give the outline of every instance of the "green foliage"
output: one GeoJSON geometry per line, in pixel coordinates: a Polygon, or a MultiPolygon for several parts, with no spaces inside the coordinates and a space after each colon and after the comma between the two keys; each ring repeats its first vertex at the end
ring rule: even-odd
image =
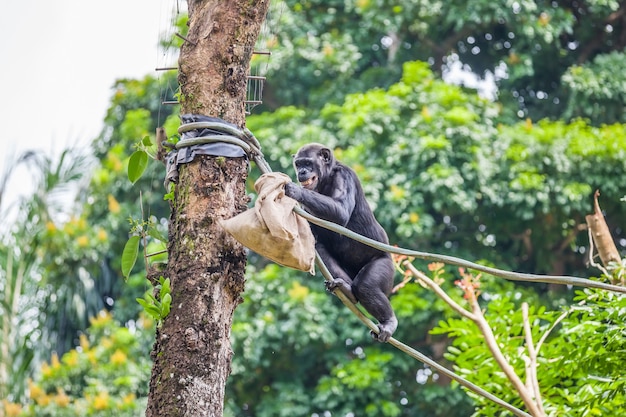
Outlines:
{"type": "Polygon", "coordinates": [[[107,313],[103,312],[90,320],[91,325],[87,331],[80,336],[80,345],[69,351],[60,358],[54,352],[49,363],[43,362],[38,379],[29,383],[29,400],[19,416],[56,417],[89,416],[140,416],[144,414],[148,390],[147,382],[150,374],[151,362],[149,356],[144,347],[154,328],[151,320],[143,318],[133,323],[133,327],[122,327],[107,313]]]}
{"type": "MultiPolygon", "coordinates": [[[[424,372],[422,365],[382,344],[373,342],[366,328],[339,303],[337,299],[324,292],[322,278],[306,278],[303,273],[270,264],[261,269],[249,266],[244,303],[236,310],[232,334],[234,352],[231,377],[227,383],[226,416],[302,416],[321,415],[325,413],[382,416],[410,415],[419,416],[463,416],[469,413],[468,403],[459,390],[437,385],[432,375],[424,380],[416,381],[416,375],[424,372]],[[440,407],[443,397],[450,407],[440,407]],[[303,278],[310,282],[302,283],[303,278]]],[[[408,312],[396,311],[403,325],[397,336],[404,340],[419,339],[425,336],[417,327],[412,327],[411,317],[419,316],[422,312],[413,310],[408,312]]],[[[423,302],[420,308],[427,309],[423,302]]]]}
{"type": "Polygon", "coordinates": [[[171,303],[172,299],[171,294],[170,279],[162,276],[159,279],[159,284],[157,284],[155,288],[158,292],[158,299],[149,292],[146,292],[144,298],[137,298],[136,301],[143,307],[145,312],[155,320],[157,321],[157,325],[160,325],[162,320],[169,314],[171,307],[171,303]]]}
{"type": "MultiPolygon", "coordinates": [[[[58,326],[61,319],[68,322],[81,320],[81,311],[99,301],[91,290],[91,284],[88,280],[65,282],[65,291],[57,291],[56,278],[45,273],[47,263],[51,261],[54,250],[61,241],[73,249],[89,244],[89,238],[96,238],[102,230],[92,230],[88,235],[84,229],[77,235],[60,235],[54,222],[69,215],[64,198],[80,179],[85,168],[86,158],[75,151],[67,150],[53,158],[41,152],[26,152],[7,168],[5,177],[0,180],[0,202],[5,202],[4,186],[19,165],[24,165],[33,177],[33,194],[31,198],[20,198],[8,207],[0,206],[3,226],[0,233],[0,323],[0,366],[2,377],[0,381],[0,397],[9,400],[18,400],[22,398],[25,388],[24,381],[41,355],[53,348],[66,329],[58,326]],[[61,313],[60,305],[67,306],[61,313]],[[82,294],[72,300],[73,294],[82,294]]],[[[71,233],[83,225],[71,218],[67,223],[72,223],[71,233]]],[[[85,253],[87,259],[92,253],[85,253]]]]}
{"type": "Polygon", "coordinates": [[[128,178],[131,183],[135,184],[137,181],[143,174],[148,166],[149,159],[151,156],[154,160],[157,152],[156,145],[151,139],[150,136],[144,136],[136,145],[137,150],[131,154],[128,163],[128,178]]]}
{"type": "Polygon", "coordinates": [[[424,62],[405,63],[402,79],[385,90],[377,89],[348,96],[343,105],[329,104],[317,115],[306,116],[294,109],[249,118],[249,123],[269,150],[267,155],[280,170],[290,171],[288,156],[302,141],[301,132],[313,130],[323,139],[335,134],[328,144],[335,147],[338,158],[354,168],[364,184],[364,188],[379,220],[390,234],[390,240],[402,246],[415,247],[472,259],[488,259],[500,267],[545,274],[557,268],[561,273],[586,274],[585,257],[582,252],[587,243],[586,233],[577,233],[578,228],[591,208],[591,193],[600,188],[610,226],[617,242],[624,237],[624,229],[610,222],[626,216],[625,207],[617,202],[622,195],[620,178],[609,173],[626,171],[626,129],[618,124],[595,127],[580,119],[570,123],[544,120],[534,123],[530,120],[508,126],[497,123],[500,112],[497,105],[457,87],[438,81],[424,62]],[[283,130],[283,126],[294,127],[291,137],[283,130]]]}
{"type": "Polygon", "coordinates": [[[121,266],[123,276],[127,279],[129,276],[136,262],[138,254],[139,246],[141,238],[140,236],[131,236],[127,242],[122,253],[121,266]]]}
{"type": "Polygon", "coordinates": [[[626,123],[626,116],[623,110],[626,102],[626,75],[621,71],[616,71],[616,68],[623,68],[626,63],[626,54],[622,52],[614,52],[607,54],[599,55],[589,64],[571,66],[563,76],[562,80],[571,92],[570,98],[565,115],[569,117],[586,117],[599,123],[610,123],[614,121],[626,123]]]}
{"type": "MultiPolygon", "coordinates": [[[[581,416],[618,415],[625,404],[626,380],[621,371],[626,365],[624,334],[626,323],[623,312],[626,307],[626,297],[600,290],[585,290],[577,293],[576,303],[566,309],[565,318],[555,330],[553,326],[561,312],[532,307],[529,314],[533,340],[535,344],[543,337],[548,336],[538,351],[538,378],[544,407],[548,415],[577,415],[581,416]]],[[[521,402],[490,354],[477,327],[470,320],[451,318],[442,322],[433,330],[432,334],[446,334],[454,339],[446,357],[455,363],[455,369],[470,380],[516,406],[522,406],[521,402]]],[[[523,379],[527,355],[523,330],[522,316],[519,309],[519,297],[501,293],[486,304],[486,317],[505,356],[523,379]]],[[[469,393],[479,405],[476,415],[487,416],[499,415],[500,409],[488,401],[469,393]]]]}
{"type": "MultiPolygon", "coordinates": [[[[508,126],[498,123],[501,107],[463,89],[438,81],[425,62],[406,62],[401,80],[385,90],[379,88],[347,96],[343,104],[327,104],[317,115],[291,107],[269,114],[248,117],[248,125],[264,145],[265,153],[274,169],[290,172],[290,155],[304,140],[327,141],[339,159],[353,167],[361,179],[370,202],[394,244],[458,256],[517,271],[590,274],[584,264],[587,233],[578,233],[578,226],[591,209],[591,193],[600,187],[611,228],[618,242],[624,231],[610,219],[625,218],[625,206],[616,203],[622,195],[618,177],[609,173],[625,171],[626,132],[621,124],[595,127],[580,119],[571,123],[528,120],[508,126]],[[302,132],[314,132],[318,137],[308,138],[302,132]]],[[[320,368],[303,369],[298,354],[242,356],[260,375],[231,395],[240,405],[231,409],[233,415],[300,413],[311,393],[328,408],[309,408],[320,416],[324,411],[344,413],[394,415],[397,405],[403,414],[445,415],[455,408],[461,416],[470,414],[462,405],[450,405],[463,399],[447,392],[443,401],[437,385],[430,379],[425,387],[404,378],[416,372],[412,361],[395,354],[382,373],[370,364],[386,358],[378,346],[360,346],[351,352],[350,361],[320,368]],[[369,389],[350,389],[357,367],[369,389]],[[290,393],[284,391],[283,372],[291,377],[290,393]],[[308,375],[307,384],[292,380],[294,375],[308,375]],[[255,386],[261,387],[258,400],[250,399],[255,386]],[[430,400],[428,412],[415,403],[424,404],[423,397],[430,400]],[[392,401],[389,408],[369,396],[392,401]],[[401,392],[393,390],[394,381],[401,381],[401,392]],[[291,405],[280,409],[279,400],[291,405]],[[269,382],[266,372],[276,378],[269,382]],[[365,364],[357,360],[366,356],[365,364]]],[[[477,335],[472,327],[450,317],[443,303],[414,283],[409,283],[391,298],[399,320],[398,338],[410,345],[432,348],[447,339],[430,339],[426,334],[437,322],[448,323],[449,336],[455,336],[451,359],[461,358],[464,376],[482,370],[480,384],[494,393],[504,393],[519,406],[485,348],[477,344],[477,335]]],[[[520,300],[528,300],[533,306],[535,341],[559,315],[540,306],[545,287],[519,287],[492,277],[483,277],[483,292],[496,335],[517,335],[504,350],[523,369],[518,350],[522,346],[520,300]]],[[[264,294],[273,294],[273,300],[257,299],[264,306],[285,304],[274,281],[263,284],[264,294]]],[[[249,328],[272,335],[272,331],[249,318],[254,316],[243,304],[238,311],[246,314],[249,328]]],[[[314,341],[306,340],[307,354],[320,359],[330,354],[330,347],[318,352],[314,341]]],[[[565,305],[572,294],[552,291],[550,305],[565,305]]],[[[255,347],[262,345],[259,333],[245,333],[255,347]]],[[[270,314],[272,327],[292,318],[270,314]]],[[[265,275],[253,274],[246,293],[255,292],[255,281],[265,275]]],[[[443,288],[451,291],[452,274],[445,273],[443,288]]],[[[328,311],[329,327],[338,321],[332,315],[340,313],[328,311]]],[[[241,328],[232,333],[237,339],[241,328]]],[[[280,282],[291,282],[286,276],[280,282]]]]}
{"type": "Polygon", "coordinates": [[[536,119],[547,117],[560,118],[584,115],[592,118],[592,124],[611,123],[621,120],[624,101],[622,76],[613,70],[622,67],[624,43],[622,29],[618,22],[620,3],[616,1],[590,1],[583,5],[541,1],[458,1],[402,0],[391,3],[385,0],[309,1],[305,4],[294,0],[285,0],[279,13],[270,14],[269,26],[272,32],[268,43],[272,52],[268,77],[269,106],[273,109],[292,104],[320,110],[326,103],[341,103],[348,94],[379,88],[387,88],[401,78],[403,63],[417,59],[429,62],[435,71],[454,79],[449,70],[456,63],[480,78],[494,74],[500,103],[503,107],[502,120],[513,121],[528,117],[536,119]],[[588,76],[572,82],[567,73],[576,72],[581,65],[588,69],[588,76]],[[596,63],[604,54],[613,56],[613,65],[596,63]],[[606,92],[598,95],[596,85],[606,92]]]}
{"type": "Polygon", "coordinates": [[[128,178],[130,182],[134,184],[141,176],[145,170],[148,164],[148,156],[146,152],[141,150],[136,150],[130,157],[128,167],[128,178]]]}
{"type": "MultiPolygon", "coordinates": [[[[624,218],[624,205],[616,203],[624,194],[616,172],[624,172],[624,125],[598,125],[619,120],[623,97],[619,69],[623,58],[620,27],[608,32],[606,22],[620,3],[601,0],[567,7],[555,2],[443,2],[403,0],[391,4],[382,0],[288,2],[273,18],[268,43],[272,44],[265,106],[277,111],[248,118],[248,126],[262,142],[265,155],[275,169],[291,172],[291,154],[302,144],[316,140],[335,148],[339,158],[356,169],[373,206],[395,244],[478,259],[516,270],[589,274],[583,265],[586,234],[575,234],[590,208],[590,194],[596,187],[602,190],[602,203],[617,241],[624,239],[623,225],[613,223],[624,218]],[[444,84],[435,73],[457,58],[480,76],[497,68],[507,74],[496,81],[500,89],[497,103],[486,101],[460,87],[444,84]],[[552,122],[536,120],[564,115],[568,117],[585,116],[591,121],[552,122]],[[503,124],[530,116],[526,122],[503,124]]],[[[472,408],[461,390],[449,387],[421,365],[369,340],[368,332],[318,286],[302,283],[303,275],[267,264],[252,254],[248,286],[233,332],[234,346],[233,377],[229,380],[227,413],[238,416],[310,416],[316,414],[467,416],[472,408]]],[[[74,215],[50,219],[44,211],[27,211],[36,222],[36,241],[15,239],[2,246],[2,263],[16,255],[38,254],[34,276],[43,278],[41,287],[28,287],[32,294],[46,294],[39,311],[46,312],[47,323],[38,339],[24,338],[15,348],[26,355],[13,361],[16,370],[30,361],[33,346],[55,341],[62,358],[91,315],[107,305],[122,322],[131,322],[141,308],[134,300],[146,293],[146,279],[121,264],[120,256],[128,239],[127,219],[140,217],[139,188],[152,226],[137,233],[151,237],[146,250],[152,253],[165,232],[169,207],[163,200],[163,166],[143,162],[154,150],[134,146],[142,138],[151,138],[157,125],[173,135],[180,122],[170,107],[161,106],[162,87],[176,85],[174,73],[116,82],[102,133],[93,143],[95,166],[88,189],[81,190],[74,215]]],[[[603,366],[604,346],[594,342],[595,360],[585,364],[583,377],[575,371],[584,358],[564,364],[575,378],[543,382],[572,407],[593,415],[614,402],[600,403],[597,398],[619,398],[622,380],[603,366]]],[[[428,328],[449,316],[441,302],[411,282],[391,299],[400,321],[397,337],[439,360],[446,338],[428,336],[428,328]]],[[[501,296],[539,300],[534,291],[493,280],[483,292],[496,302],[487,308],[502,315],[496,325],[504,332],[519,329],[519,316],[501,296]]],[[[88,390],[72,396],[85,413],[94,413],[95,389],[117,387],[111,374],[97,373],[82,381],[88,390]]],[[[62,178],[71,178],[68,160],[45,175],[47,186],[63,184],[62,178]]],[[[561,343],[561,349],[583,344],[574,338],[583,316],[572,313],[570,338],[561,343]]],[[[616,352],[620,327],[599,327],[611,336],[610,350],[616,352]]],[[[537,307],[540,331],[555,318],[537,307]]],[[[151,342],[142,339],[143,349],[126,357],[144,358],[151,342]]],[[[569,293],[551,293],[553,304],[563,304],[569,293]]],[[[100,404],[122,404],[121,390],[100,404]]],[[[22,315],[16,323],[28,323],[12,330],[31,328],[32,317],[22,315]]],[[[102,369],[112,363],[110,350],[94,368],[102,369]]],[[[61,396],[54,384],[50,378],[46,397],[61,396]]],[[[15,400],[20,389],[19,376],[10,382],[15,400]]],[[[0,277],[4,290],[17,274],[0,277]]],[[[53,203],[38,192],[33,203],[53,203]]],[[[184,35],[185,17],[176,22],[184,35]]],[[[57,407],[52,415],[60,415],[66,408],[57,407]]],[[[607,366],[620,361],[611,356],[607,366]]],[[[606,407],[606,415],[619,413],[606,407]]]]}

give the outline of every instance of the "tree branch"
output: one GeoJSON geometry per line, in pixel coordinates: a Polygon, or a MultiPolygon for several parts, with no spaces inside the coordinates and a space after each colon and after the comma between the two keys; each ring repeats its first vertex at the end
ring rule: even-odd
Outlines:
{"type": "MultiPolygon", "coordinates": [[[[527,408],[533,416],[539,417],[545,416],[545,412],[539,402],[534,401],[540,398],[538,388],[538,384],[534,395],[527,388],[503,354],[498,345],[492,330],[485,318],[476,297],[471,297],[470,304],[473,312],[469,312],[449,297],[441,288],[441,287],[416,268],[408,260],[403,263],[415,277],[430,288],[443,300],[457,312],[475,323],[483,335],[487,346],[493,357],[522,399],[527,408]]],[[[533,352],[536,362],[536,353],[533,348],[533,352]]]]}
{"type": "MultiPolygon", "coordinates": [[[[391,337],[388,343],[410,356],[430,366],[445,375],[456,381],[461,385],[479,395],[512,412],[517,416],[522,417],[533,417],[524,411],[520,410],[458,375],[424,355],[418,351],[392,337],[391,337]]],[[[333,292],[342,302],[347,307],[372,331],[377,332],[378,328],[373,322],[360,311],[358,307],[347,298],[347,296],[337,289],[333,292]]],[[[316,264],[322,274],[326,280],[332,280],[333,278],[328,269],[316,252],[316,264]]]]}
{"type": "Polygon", "coordinates": [[[539,384],[537,376],[537,351],[532,339],[532,333],[529,318],[529,304],[523,301],[522,306],[523,325],[529,360],[527,367],[527,379],[534,395],[534,400],[542,414],[545,414],[543,407],[541,395],[539,389],[539,384]]]}
{"type": "Polygon", "coordinates": [[[533,416],[539,417],[545,415],[534,401],[533,397],[513,368],[505,357],[497,343],[495,336],[491,328],[485,318],[477,301],[471,303],[473,313],[476,317],[475,323],[479,328],[485,339],[487,346],[498,365],[502,370],[520,396],[526,407],[533,416]]]}

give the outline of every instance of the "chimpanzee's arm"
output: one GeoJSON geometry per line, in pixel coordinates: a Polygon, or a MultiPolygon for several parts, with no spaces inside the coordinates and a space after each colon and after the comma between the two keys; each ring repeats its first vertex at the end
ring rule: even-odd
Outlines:
{"type": "Polygon", "coordinates": [[[304,205],[307,210],[312,214],[323,219],[345,226],[347,225],[355,206],[356,192],[356,187],[349,173],[343,170],[335,170],[333,177],[333,186],[329,187],[330,191],[330,195],[325,195],[318,192],[303,188],[293,183],[288,183],[285,187],[286,195],[293,198],[304,205]]]}

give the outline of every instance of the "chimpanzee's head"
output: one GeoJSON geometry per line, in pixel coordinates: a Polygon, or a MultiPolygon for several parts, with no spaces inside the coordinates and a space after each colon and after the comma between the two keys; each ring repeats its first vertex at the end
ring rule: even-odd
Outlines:
{"type": "Polygon", "coordinates": [[[326,177],[330,175],[335,161],[332,151],[325,146],[318,143],[312,143],[302,146],[293,157],[293,161],[298,180],[303,187],[310,190],[317,191],[319,185],[326,177]]]}

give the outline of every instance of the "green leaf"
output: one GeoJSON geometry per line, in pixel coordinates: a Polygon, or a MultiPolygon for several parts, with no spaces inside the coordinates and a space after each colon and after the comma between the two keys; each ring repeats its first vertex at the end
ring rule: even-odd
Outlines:
{"type": "Polygon", "coordinates": [[[162,300],[165,295],[170,293],[171,291],[170,283],[170,279],[161,277],[160,281],[161,285],[159,296],[162,300]]]}
{"type": "Polygon", "coordinates": [[[171,295],[168,293],[163,296],[163,297],[161,301],[161,309],[160,316],[161,318],[165,318],[169,313],[172,299],[171,295]]]}
{"type": "Polygon", "coordinates": [[[122,273],[127,280],[135,264],[138,254],[140,238],[139,236],[131,236],[125,245],[122,255],[121,265],[122,273]]]}
{"type": "Polygon", "coordinates": [[[142,175],[146,168],[148,163],[148,155],[145,151],[139,150],[134,152],[131,156],[129,160],[128,167],[128,177],[130,181],[134,184],[142,175]]]}
{"type": "Polygon", "coordinates": [[[155,239],[165,243],[169,242],[168,241],[167,237],[166,237],[158,230],[154,227],[152,226],[148,228],[148,234],[155,239]]]}
{"type": "Polygon", "coordinates": [[[142,139],[142,144],[147,147],[148,147],[152,146],[152,142],[149,136],[144,136],[142,139]]]}
{"type": "Polygon", "coordinates": [[[140,298],[136,298],[136,301],[144,308],[145,312],[155,319],[156,320],[160,320],[161,316],[161,312],[159,308],[154,305],[149,303],[145,300],[140,298]]]}

